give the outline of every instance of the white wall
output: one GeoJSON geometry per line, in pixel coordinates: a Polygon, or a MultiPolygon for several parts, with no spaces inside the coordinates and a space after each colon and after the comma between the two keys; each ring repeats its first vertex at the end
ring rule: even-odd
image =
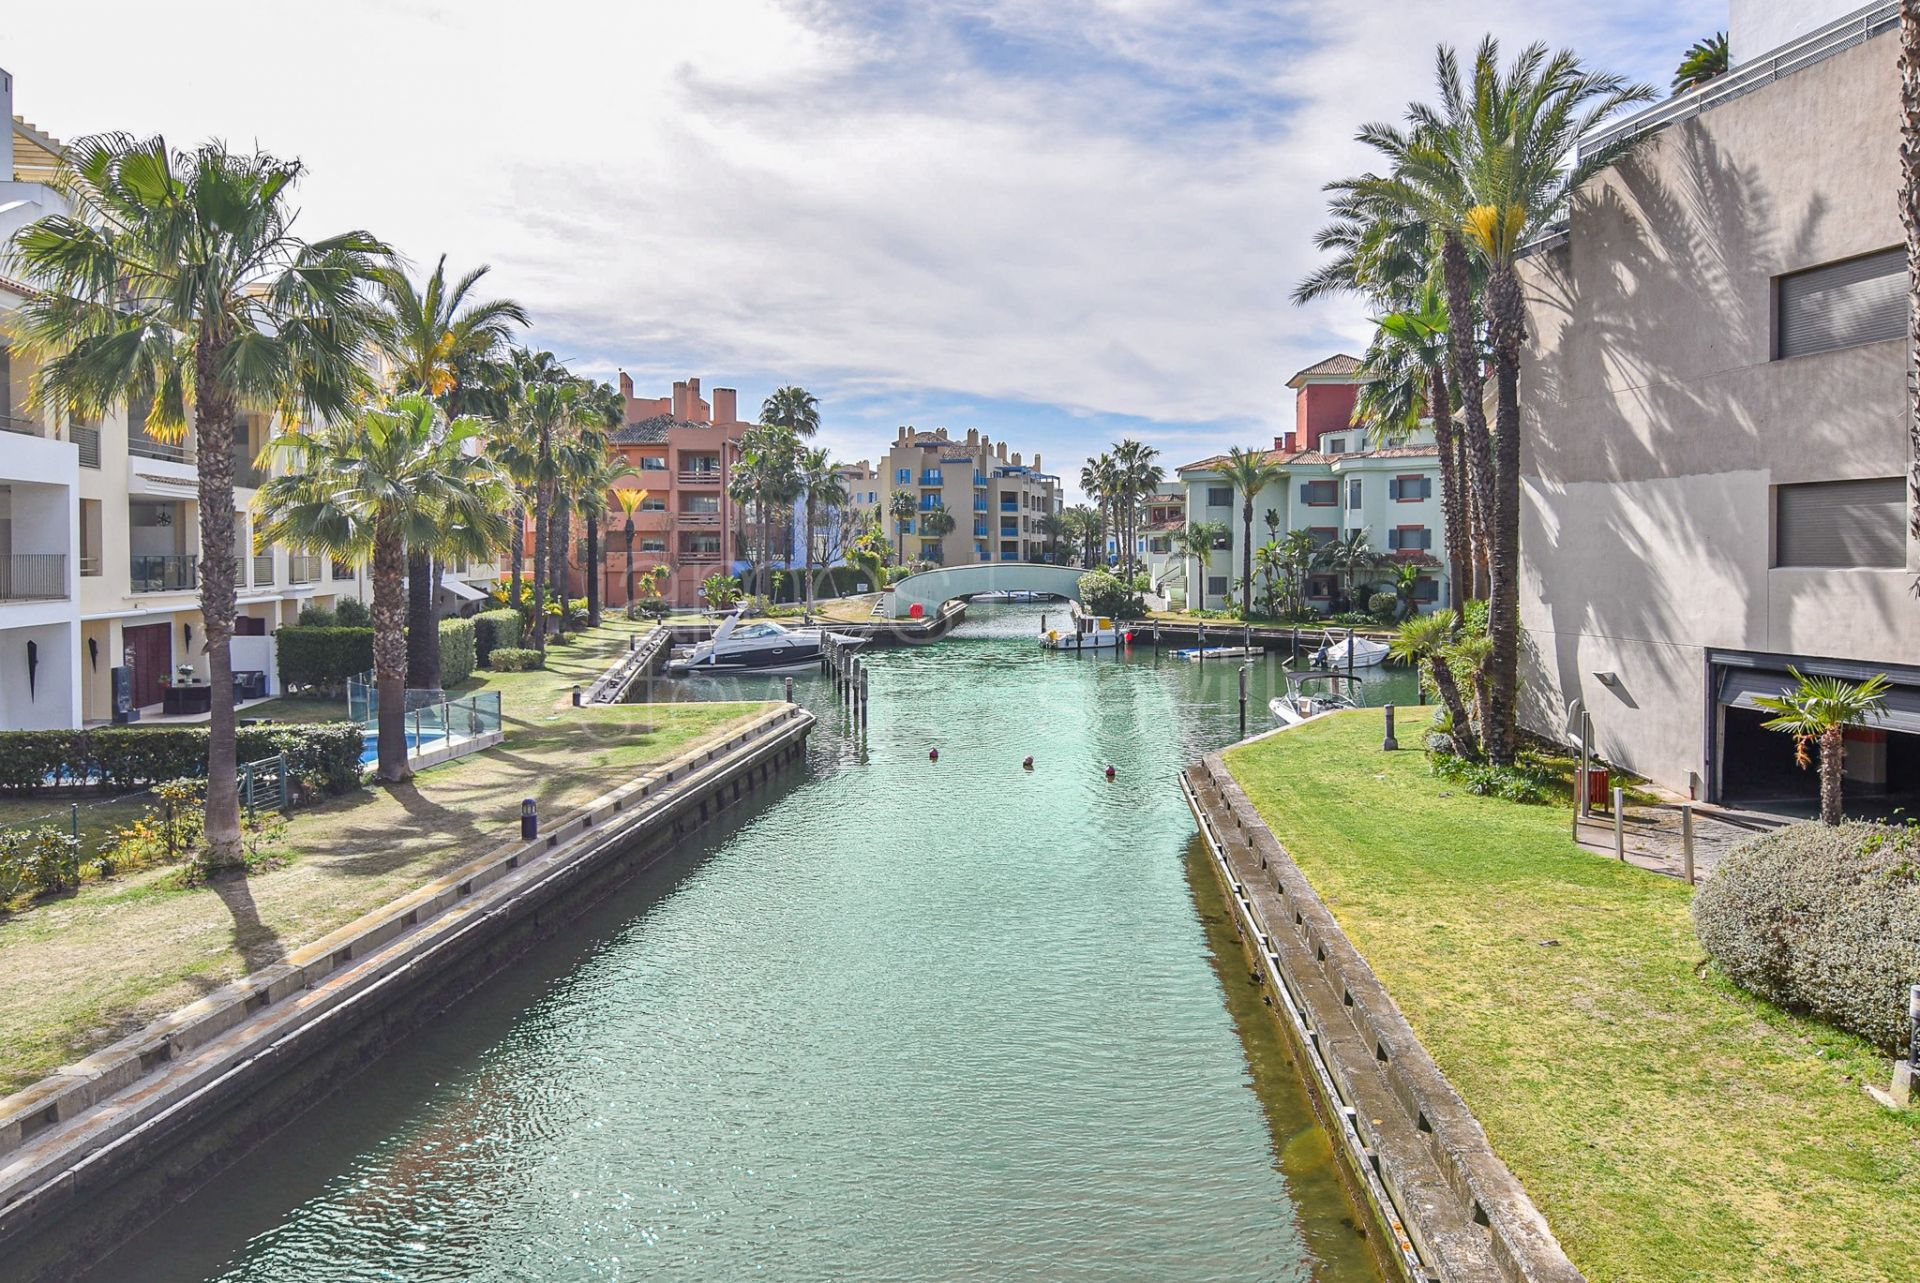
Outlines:
{"type": "Polygon", "coordinates": [[[61,729],[79,726],[79,687],[74,670],[78,642],[76,627],[69,621],[26,627],[0,628],[0,729],[14,730],[61,729]],[[28,642],[37,647],[37,663],[31,688],[28,673],[28,642]]]}
{"type": "Polygon", "coordinates": [[[1864,7],[1863,0],[1730,0],[1728,30],[1730,65],[1737,67],[1864,7]]]}

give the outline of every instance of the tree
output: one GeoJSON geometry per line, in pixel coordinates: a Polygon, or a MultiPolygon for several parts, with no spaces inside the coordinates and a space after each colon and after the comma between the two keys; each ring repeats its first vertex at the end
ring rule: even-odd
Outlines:
{"type": "MultiPolygon", "coordinates": [[[[515,327],[530,323],[523,305],[511,299],[478,299],[470,297],[490,267],[482,264],[449,285],[446,276],[446,259],[443,254],[419,288],[398,264],[387,264],[377,272],[374,284],[379,310],[374,339],[390,368],[392,389],[399,393],[420,393],[437,399],[450,415],[459,416],[475,408],[462,402],[485,398],[485,388],[472,389],[481,396],[463,396],[461,378],[504,346],[515,327]]],[[[439,643],[435,605],[439,577],[434,572],[436,556],[445,552],[430,539],[408,550],[408,608],[407,685],[421,690],[441,687],[439,643]]]]}
{"type": "Polygon", "coordinates": [[[810,438],[817,432],[820,422],[817,398],[801,387],[789,385],[778,389],[763,401],[760,418],[762,424],[785,428],[801,438],[810,438]]]}
{"type": "MultiPolygon", "coordinates": [[[[925,512],[921,519],[920,533],[925,537],[939,541],[956,528],[956,521],[952,514],[943,507],[936,507],[925,512]]],[[[944,555],[936,543],[936,561],[944,561],[944,555]]]]}
{"type": "MultiPolygon", "coordinates": [[[[1103,454],[1087,461],[1081,470],[1080,483],[1082,490],[1093,503],[1102,536],[1107,531],[1118,533],[1118,523],[1115,519],[1122,483],[1119,467],[1111,454],[1103,454]]],[[[1097,564],[1091,558],[1088,564],[1097,564]]]]}
{"type": "Polygon", "coordinates": [[[1470,760],[1479,760],[1481,753],[1472,722],[1449,659],[1448,650],[1452,642],[1455,616],[1451,609],[1409,619],[1401,626],[1389,645],[1394,659],[1416,666],[1423,665],[1452,720],[1452,737],[1456,755],[1470,760]]]}
{"type": "Polygon", "coordinates": [[[1213,553],[1221,541],[1229,537],[1230,533],[1227,523],[1214,521],[1190,522],[1184,527],[1173,532],[1174,547],[1181,554],[1183,561],[1190,558],[1196,562],[1197,574],[1188,580],[1186,603],[1188,609],[1202,608],[1204,604],[1204,591],[1206,575],[1213,553]]]}
{"type": "Polygon", "coordinates": [[[248,408],[327,418],[345,413],[370,382],[361,363],[375,320],[363,291],[388,251],[361,230],[309,242],[293,235],[289,193],[303,166],[262,153],[238,154],[212,142],[192,152],[172,151],[162,139],[106,133],[70,144],[55,180],[75,212],[45,216],[16,233],[11,262],[33,289],[16,316],[23,346],[43,356],[33,394],[68,419],[98,419],[117,401],[145,411],[147,431],[161,440],[183,441],[191,425],[198,438],[199,586],[211,695],[205,834],[209,867],[228,868],[242,864],[231,652],[238,566],[234,497],[235,421],[248,408]]]}
{"type": "Polygon", "coordinates": [[[1410,620],[1419,613],[1418,592],[1423,567],[1416,561],[1408,560],[1400,563],[1394,567],[1395,592],[1399,599],[1402,621],[1410,620]]]}
{"type": "Polygon", "coordinates": [[[1280,541],[1286,588],[1286,609],[1289,614],[1298,615],[1306,610],[1306,580],[1317,550],[1312,533],[1303,529],[1295,529],[1288,532],[1280,541]]]}
{"type": "Polygon", "coordinates": [[[1351,530],[1319,547],[1314,555],[1317,564],[1339,576],[1343,596],[1348,600],[1348,609],[1358,609],[1365,604],[1351,601],[1359,573],[1381,566],[1387,559],[1371,545],[1369,530],[1363,529],[1351,530]]]}
{"type": "Polygon", "coordinates": [[[772,534],[775,514],[788,511],[802,493],[798,467],[799,441],[795,431],[782,425],[762,424],[748,429],[740,441],[740,452],[727,482],[730,496],[760,532],[759,557],[749,556],[749,565],[757,573],[763,593],[771,589],[771,571],[774,558],[772,534]]]}
{"type": "Polygon", "coordinates": [[[1048,511],[1035,520],[1035,529],[1047,537],[1048,543],[1047,557],[1050,562],[1057,562],[1059,558],[1059,541],[1068,534],[1071,527],[1063,512],[1048,511]]]}
{"type": "MultiPolygon", "coordinates": [[[[640,488],[616,488],[613,493],[614,499],[625,516],[624,532],[625,582],[625,601],[629,606],[636,601],[636,577],[633,559],[633,547],[635,535],[635,514],[650,492],[640,488]]],[[[649,572],[648,578],[650,586],[653,572],[649,572]]]]}
{"type": "Polygon", "coordinates": [[[411,775],[406,727],[406,611],[402,581],[409,547],[455,548],[477,557],[488,555],[506,533],[510,491],[493,461],[465,447],[488,432],[489,422],[473,416],[448,421],[428,395],[398,397],[387,409],[366,409],[353,419],[279,435],[271,447],[288,469],[268,481],[255,497],[263,537],[335,557],[371,563],[375,682],[378,693],[378,776],[383,782],[398,783],[411,775]]]}
{"type": "Polygon", "coordinates": [[[539,381],[526,385],[515,409],[512,425],[527,441],[527,475],[532,496],[534,543],[532,566],[532,611],[529,623],[536,649],[545,652],[548,627],[547,607],[551,565],[549,542],[552,531],[551,514],[555,505],[561,477],[561,462],[558,451],[573,423],[578,395],[578,384],[539,381]]]}
{"type": "Polygon", "coordinates": [[[1242,506],[1242,570],[1242,615],[1251,618],[1252,566],[1254,549],[1253,526],[1256,499],[1263,490],[1282,479],[1285,470],[1264,451],[1231,447],[1227,463],[1219,470],[1223,479],[1241,494],[1242,506]]]}
{"type": "Polygon", "coordinates": [[[898,544],[898,558],[896,564],[904,564],[906,559],[905,544],[906,530],[917,510],[917,502],[911,490],[895,490],[890,496],[888,502],[889,511],[894,521],[898,544]]]}
{"type": "Polygon", "coordinates": [[[1283,582],[1287,564],[1285,549],[1279,541],[1273,540],[1262,544],[1255,554],[1254,563],[1261,577],[1262,613],[1271,619],[1277,614],[1276,581],[1283,582]]]}
{"type": "Polygon", "coordinates": [[[602,519],[609,511],[608,499],[620,480],[633,474],[624,459],[606,448],[604,435],[595,433],[601,445],[592,465],[579,476],[575,507],[585,521],[584,572],[589,627],[599,627],[602,621],[602,581],[604,577],[604,549],[600,538],[602,519]]]}
{"type": "MultiPolygon", "coordinates": [[[[798,477],[804,497],[804,543],[802,561],[805,574],[805,601],[809,611],[814,601],[815,584],[813,574],[816,522],[822,514],[836,512],[844,508],[851,498],[844,476],[826,449],[806,448],[800,452],[797,461],[798,477]]],[[[823,556],[823,569],[830,559],[823,556]]]]}
{"type": "Polygon", "coordinates": [[[1729,52],[1727,32],[1717,32],[1689,47],[1676,69],[1671,88],[1675,94],[1694,88],[1726,73],[1729,68],[1729,52]]]}
{"type": "Polygon", "coordinates": [[[1111,456],[1101,456],[1109,465],[1108,482],[1114,490],[1115,528],[1121,547],[1122,578],[1129,583],[1133,582],[1135,565],[1138,523],[1146,498],[1156,490],[1164,479],[1164,469],[1155,462],[1159,451],[1133,439],[1123,439],[1114,449],[1111,456]]]}
{"type": "Polygon", "coordinates": [[[1890,684],[1883,674],[1858,684],[1827,676],[1808,677],[1789,667],[1797,687],[1776,697],[1753,697],[1757,707],[1775,715],[1763,723],[1764,727],[1794,736],[1797,763],[1804,769],[1812,764],[1807,746],[1818,745],[1821,819],[1825,825],[1838,825],[1843,821],[1842,796],[1845,750],[1845,727],[1884,717],[1884,698],[1890,684]]]}

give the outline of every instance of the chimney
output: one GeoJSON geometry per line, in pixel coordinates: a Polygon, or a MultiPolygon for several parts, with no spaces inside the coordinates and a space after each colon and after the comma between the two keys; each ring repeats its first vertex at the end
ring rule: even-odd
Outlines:
{"type": "Polygon", "coordinates": [[[709,413],[700,395],[700,378],[692,377],[687,380],[689,407],[688,418],[695,422],[709,422],[709,413]]]}
{"type": "Polygon", "coordinates": [[[1007,461],[1008,455],[1007,445],[1004,440],[997,444],[996,452],[996,456],[999,461],[1003,463],[1007,461]]]}
{"type": "Polygon", "coordinates": [[[730,388],[716,388],[713,391],[712,416],[715,423],[730,424],[738,421],[737,410],[737,390],[730,388]]]}
{"type": "Polygon", "coordinates": [[[1021,466],[1021,452],[1013,452],[1011,459],[1011,463],[1015,466],[1021,466]]]}
{"type": "Polygon", "coordinates": [[[12,74],[0,68],[0,182],[13,182],[15,177],[14,158],[14,137],[12,128],[14,87],[12,74]]]}
{"type": "Polygon", "coordinates": [[[622,369],[619,373],[619,386],[621,394],[625,399],[632,399],[634,394],[634,383],[629,373],[622,369]]]}
{"type": "Polygon", "coordinates": [[[901,425],[898,429],[896,437],[896,444],[904,444],[907,439],[908,429],[905,425],[901,425]]]}
{"type": "Polygon", "coordinates": [[[947,439],[948,433],[946,427],[941,427],[936,430],[936,435],[942,440],[947,439]]]}
{"type": "Polygon", "coordinates": [[[672,414],[675,419],[681,421],[690,421],[689,384],[683,380],[674,382],[672,386],[672,414]]]}
{"type": "Polygon", "coordinates": [[[970,447],[977,447],[979,444],[979,432],[978,428],[968,429],[967,442],[970,447]]]}
{"type": "Polygon", "coordinates": [[[1032,467],[1037,472],[1042,471],[1042,456],[1037,451],[1033,457],[1032,467]]]}

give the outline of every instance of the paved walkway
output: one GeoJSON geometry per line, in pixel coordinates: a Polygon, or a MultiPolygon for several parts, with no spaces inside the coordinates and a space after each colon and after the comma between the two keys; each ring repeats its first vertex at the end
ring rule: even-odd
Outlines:
{"type": "MultiPolygon", "coordinates": [[[[1626,805],[1622,819],[1622,836],[1627,862],[1675,878],[1684,877],[1683,807],[1680,803],[1652,805],[1626,805]]],[[[1727,853],[1743,841],[1789,822],[1786,817],[1693,803],[1694,866],[1696,881],[1711,876],[1727,853]]],[[[1596,809],[1577,824],[1576,837],[1582,846],[1611,856],[1616,854],[1613,816],[1606,810],[1596,809]]]]}

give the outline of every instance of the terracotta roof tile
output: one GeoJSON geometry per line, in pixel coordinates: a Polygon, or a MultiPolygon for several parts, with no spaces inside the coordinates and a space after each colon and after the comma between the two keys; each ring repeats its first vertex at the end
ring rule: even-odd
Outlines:
{"type": "Polygon", "coordinates": [[[1303,380],[1310,377],[1354,377],[1363,368],[1360,359],[1344,353],[1338,353],[1297,372],[1289,379],[1287,386],[1298,388],[1303,380]]]}

